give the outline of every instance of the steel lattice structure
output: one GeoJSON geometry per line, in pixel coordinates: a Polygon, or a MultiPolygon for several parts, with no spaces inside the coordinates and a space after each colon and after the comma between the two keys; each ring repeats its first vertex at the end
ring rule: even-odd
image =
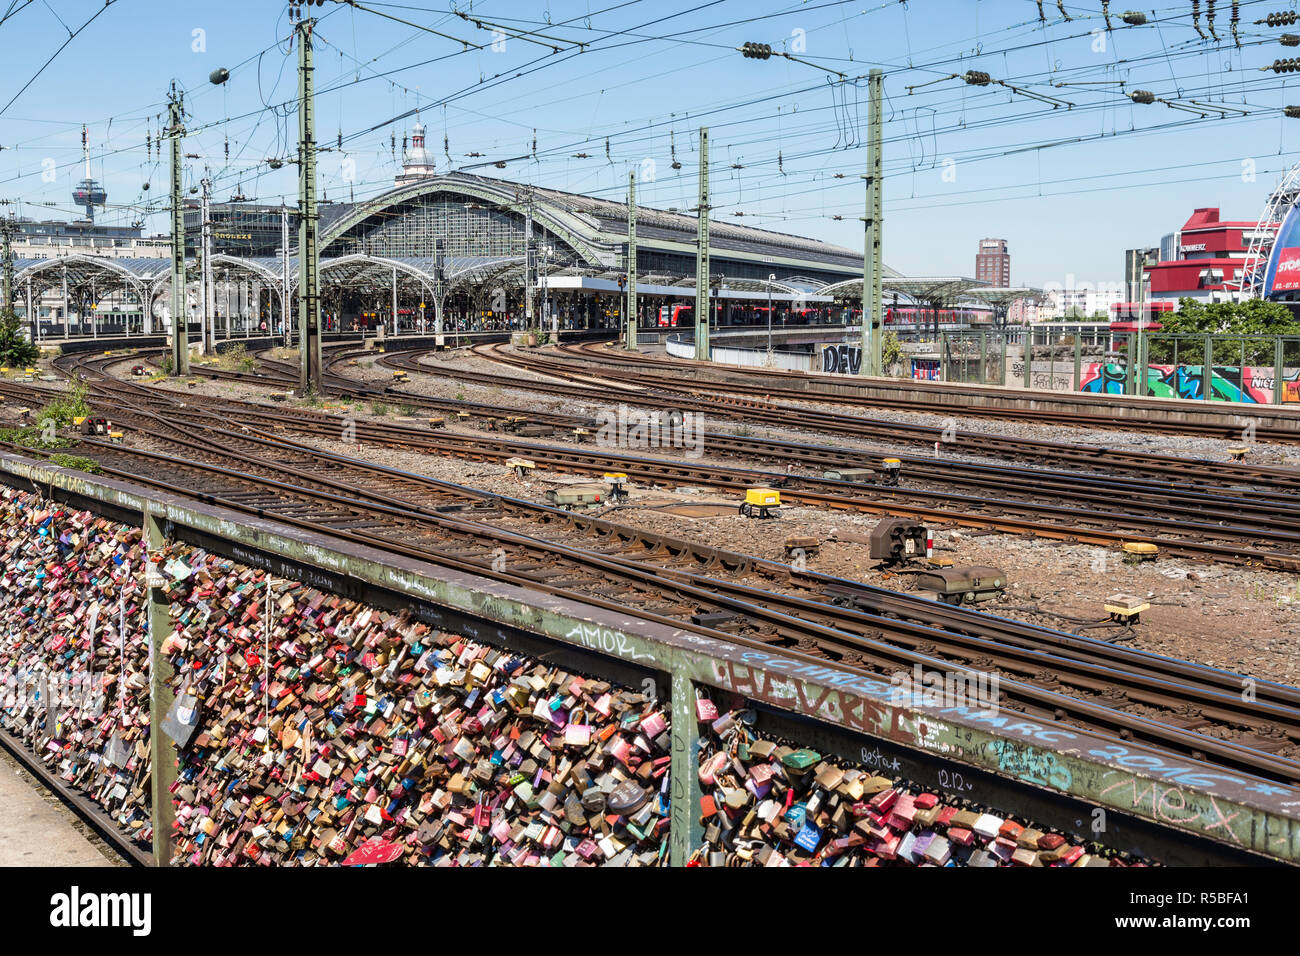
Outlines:
{"type": "Polygon", "coordinates": [[[1292,166],[1272,192],[1262,212],[1251,237],[1239,287],[1242,299],[1263,298],[1265,275],[1277,233],[1286,214],[1300,199],[1300,163],[1292,166]]]}

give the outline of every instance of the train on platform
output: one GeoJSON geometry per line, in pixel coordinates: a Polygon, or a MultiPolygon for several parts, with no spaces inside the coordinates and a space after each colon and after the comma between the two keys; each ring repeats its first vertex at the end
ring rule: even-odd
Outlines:
{"type": "MultiPolygon", "coordinates": [[[[713,327],[748,326],[762,326],[767,324],[770,312],[772,325],[778,327],[789,325],[826,325],[839,323],[842,310],[830,307],[798,308],[758,305],[725,303],[716,306],[713,327]]],[[[670,304],[661,306],[657,313],[656,328],[693,328],[695,321],[693,304],[670,304]]]]}
{"type": "MultiPolygon", "coordinates": [[[[861,309],[828,304],[812,307],[767,306],[744,303],[716,305],[713,327],[744,326],[763,326],[767,324],[769,310],[773,326],[828,325],[855,325],[861,322],[861,309]]],[[[935,310],[915,305],[894,305],[886,308],[884,325],[903,334],[933,329],[937,321],[940,329],[985,328],[993,326],[992,310],[984,308],[966,307],[935,310]]],[[[656,328],[691,328],[694,324],[694,305],[687,303],[674,303],[660,306],[656,315],[656,328]]]]}

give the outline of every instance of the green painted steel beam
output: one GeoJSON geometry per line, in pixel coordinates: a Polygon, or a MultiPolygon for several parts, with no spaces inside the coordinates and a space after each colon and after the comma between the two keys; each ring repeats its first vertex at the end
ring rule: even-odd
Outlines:
{"type": "Polygon", "coordinates": [[[701,798],[703,794],[698,771],[698,758],[700,747],[699,723],[695,708],[696,686],[686,669],[673,670],[671,699],[672,709],[671,742],[671,802],[670,859],[673,866],[684,866],[695,849],[703,844],[703,834],[701,798]]]}
{"type": "Polygon", "coordinates": [[[708,361],[711,355],[709,337],[711,320],[710,269],[710,216],[711,207],[709,195],[709,132],[707,126],[699,129],[699,147],[700,163],[698,187],[695,325],[695,360],[708,361]]]}
{"type": "MultiPolygon", "coordinates": [[[[185,239],[182,178],[183,174],[181,141],[185,131],[183,124],[183,94],[177,91],[174,84],[169,98],[170,178],[171,266],[172,376],[184,376],[189,374],[188,321],[185,308],[185,239]]],[[[65,327],[69,319],[64,316],[65,327]]]]}
{"type": "Polygon", "coordinates": [[[625,350],[638,351],[637,334],[637,218],[636,195],[636,174],[633,170],[629,174],[628,197],[628,250],[626,256],[626,292],[627,300],[625,320],[625,350]]]}
{"type": "Polygon", "coordinates": [[[176,780],[178,753],[173,741],[160,730],[163,719],[172,705],[174,697],[171,685],[174,674],[172,664],[162,652],[162,644],[172,631],[169,600],[162,586],[164,581],[154,568],[153,556],[163,550],[167,543],[164,524],[152,506],[146,504],[143,519],[147,557],[146,574],[148,626],[151,651],[150,688],[151,809],[152,813],[154,863],[158,866],[169,866],[174,851],[173,836],[175,812],[170,789],[176,780]]]}

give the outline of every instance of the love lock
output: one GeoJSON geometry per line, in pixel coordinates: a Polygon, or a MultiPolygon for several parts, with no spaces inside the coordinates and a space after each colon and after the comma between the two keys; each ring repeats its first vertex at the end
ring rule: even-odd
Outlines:
{"type": "Polygon", "coordinates": [[[629,815],[634,813],[644,805],[650,795],[646,790],[634,782],[628,781],[614,788],[607,798],[607,807],[611,812],[621,815],[629,815]]]}

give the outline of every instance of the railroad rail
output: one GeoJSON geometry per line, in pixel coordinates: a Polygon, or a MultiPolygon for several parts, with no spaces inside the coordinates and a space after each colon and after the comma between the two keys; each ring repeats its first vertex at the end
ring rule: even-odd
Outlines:
{"type": "Polygon", "coordinates": [[[225,427],[240,410],[230,403],[134,386],[116,394],[123,408],[116,415],[154,442],[181,448],[185,456],[94,442],[85,443],[110,473],[161,489],[390,550],[610,608],[634,608],[647,619],[809,658],[835,661],[878,675],[909,669],[962,670],[988,663],[1007,676],[1001,684],[1009,707],[1027,715],[1075,722],[1191,757],[1278,780],[1296,781],[1300,765],[1280,751],[1290,751],[1300,736],[1299,690],[1270,684],[1254,703],[1241,700],[1240,676],[945,606],[820,575],[805,575],[777,563],[714,552],[714,567],[747,566],[763,586],[696,571],[701,554],[626,528],[630,540],[609,524],[587,526],[584,534],[606,534],[615,550],[611,553],[503,529],[483,520],[490,509],[510,509],[553,525],[573,521],[552,509],[383,468],[274,438],[225,427]],[[507,572],[493,568],[493,553],[506,545],[524,557],[507,572]],[[174,404],[165,417],[125,397],[134,388],[149,393],[149,402],[174,404]],[[408,486],[407,494],[392,494],[379,486],[379,474],[408,486]],[[1002,638],[1007,628],[1020,632],[1022,647],[1002,638]],[[1044,650],[1045,635],[1055,635],[1056,650],[1044,650]],[[1118,695],[1134,712],[1111,707],[1118,695]],[[422,490],[412,501],[410,482],[422,490]],[[666,565],[654,564],[659,548],[666,565]],[[199,462],[201,456],[227,463],[199,462]]]}
{"type": "Polygon", "coordinates": [[[954,406],[951,385],[911,380],[858,381],[851,377],[773,369],[746,368],[742,371],[695,360],[637,354],[612,350],[606,342],[554,346],[546,357],[532,356],[533,366],[550,365],[554,375],[559,369],[556,357],[623,369],[620,379],[671,383],[689,371],[697,382],[701,371],[715,377],[704,386],[715,391],[754,396],[771,396],[802,401],[818,401],[949,416],[957,406],[964,416],[1091,428],[1140,427],[1143,431],[1234,439],[1243,427],[1235,417],[1267,415],[1284,423],[1257,427],[1257,439],[1291,443],[1300,442],[1300,410],[1268,406],[1226,406],[1222,403],[1069,393],[1067,404],[1098,409],[1105,417],[1069,410],[1059,394],[983,386],[959,385],[961,398],[978,400],[954,406]],[[1214,416],[1224,421],[1173,421],[1152,413],[1161,411],[1214,416]],[[871,394],[884,388],[905,389],[908,395],[871,394]],[[981,401],[1014,402],[1014,406],[977,403],[981,401]]]}
{"type": "MultiPolygon", "coordinates": [[[[1150,541],[1172,555],[1300,571],[1300,515],[1294,507],[1298,499],[1280,490],[1201,484],[1203,490],[1185,489],[1174,481],[1048,472],[946,460],[908,459],[907,482],[895,488],[792,472],[793,465],[819,470],[864,464],[864,451],[709,432],[704,436],[712,450],[735,457],[787,465],[785,471],[710,465],[573,445],[552,445],[493,435],[430,432],[386,423],[354,424],[356,439],[441,455],[500,461],[521,456],[549,469],[599,475],[616,470],[643,481],[702,485],[735,492],[757,485],[778,485],[789,500],[817,507],[913,517],[943,526],[998,530],[1112,548],[1134,540],[1150,541]],[[963,491],[943,490],[955,484],[963,491]]],[[[263,427],[331,437],[339,435],[338,418],[247,406],[240,416],[263,427]]],[[[528,417],[561,429],[592,420],[546,413],[528,417]]],[[[471,403],[475,416],[490,421],[506,417],[515,410],[471,403]]],[[[375,397],[422,403],[419,394],[384,390],[375,397]]],[[[425,407],[458,408],[455,400],[426,399],[425,407]]],[[[221,377],[248,378],[237,373],[206,370],[221,377]]],[[[369,387],[351,390],[355,398],[369,394],[369,387]]],[[[273,376],[288,376],[288,370],[272,367],[273,376]]],[[[92,360],[97,365],[112,364],[113,358],[92,360]]],[[[120,390],[134,383],[111,386],[120,390]]]]}
{"type": "MultiPolygon", "coordinates": [[[[757,400],[727,403],[719,397],[707,399],[693,396],[694,386],[684,384],[671,391],[635,388],[613,382],[603,387],[592,375],[573,375],[574,383],[558,382],[551,378],[520,379],[517,375],[499,375],[419,362],[429,349],[385,353],[377,360],[386,367],[440,376],[467,383],[556,394],[589,402],[619,402],[660,411],[694,412],[708,417],[851,437],[896,448],[900,445],[932,447],[937,441],[945,451],[1040,465],[1045,463],[1071,474],[1104,470],[1169,481],[1171,472],[1177,472],[1181,481],[1194,488],[1209,484],[1246,485],[1300,491],[1300,470],[1232,461],[1216,461],[1017,437],[969,430],[952,431],[944,427],[854,416],[757,400]]],[[[335,366],[364,352],[344,350],[326,361],[335,366]]],[[[388,396],[401,395],[404,401],[421,396],[386,388],[388,396]]],[[[946,466],[959,462],[950,456],[943,459],[946,466]]],[[[908,460],[925,461],[921,455],[908,460]]]]}

